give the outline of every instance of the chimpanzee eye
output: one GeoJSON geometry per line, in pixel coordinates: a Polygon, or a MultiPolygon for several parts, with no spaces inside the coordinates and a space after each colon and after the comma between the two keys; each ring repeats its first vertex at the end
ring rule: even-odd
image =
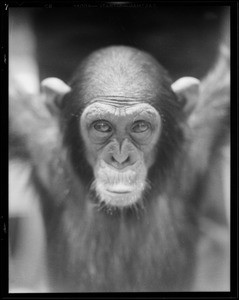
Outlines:
{"type": "Polygon", "coordinates": [[[107,133],[112,131],[112,128],[107,121],[99,120],[101,121],[96,121],[93,126],[95,130],[100,132],[107,133]]]}
{"type": "Polygon", "coordinates": [[[150,124],[148,122],[142,121],[139,121],[135,122],[132,126],[131,130],[135,133],[141,133],[147,131],[149,128],[150,130],[150,124]]]}

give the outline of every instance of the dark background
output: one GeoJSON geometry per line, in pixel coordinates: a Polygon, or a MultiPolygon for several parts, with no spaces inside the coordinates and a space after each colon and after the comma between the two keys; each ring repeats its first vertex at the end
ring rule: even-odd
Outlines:
{"type": "Polygon", "coordinates": [[[12,13],[20,17],[22,13],[28,13],[32,19],[37,45],[37,59],[40,70],[40,79],[51,76],[58,77],[64,80],[68,81],[74,70],[80,61],[93,50],[110,45],[129,45],[147,51],[157,58],[165,68],[167,68],[172,78],[176,79],[182,76],[194,76],[200,79],[205,75],[216,60],[219,43],[222,37],[223,18],[226,8],[225,6],[181,6],[174,5],[167,6],[155,5],[150,7],[136,8],[132,7],[88,8],[50,8],[14,9],[12,13]]]}

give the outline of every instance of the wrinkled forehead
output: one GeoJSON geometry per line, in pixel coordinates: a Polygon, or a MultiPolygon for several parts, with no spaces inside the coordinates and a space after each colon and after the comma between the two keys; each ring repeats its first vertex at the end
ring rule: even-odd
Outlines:
{"type": "Polygon", "coordinates": [[[134,101],[124,101],[120,102],[112,101],[111,102],[107,101],[99,101],[99,98],[98,101],[96,100],[85,108],[81,117],[88,122],[95,118],[100,119],[104,118],[107,115],[114,117],[120,117],[128,116],[132,117],[138,115],[142,116],[142,117],[151,119],[151,120],[159,118],[159,113],[154,107],[147,103],[141,103],[134,101]]]}

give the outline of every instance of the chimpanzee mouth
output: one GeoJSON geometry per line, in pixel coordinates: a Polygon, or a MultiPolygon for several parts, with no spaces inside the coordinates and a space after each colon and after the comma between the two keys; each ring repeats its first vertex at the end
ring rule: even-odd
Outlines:
{"type": "Polygon", "coordinates": [[[134,205],[141,199],[142,193],[144,190],[146,186],[145,181],[143,182],[139,182],[136,184],[130,184],[127,182],[119,182],[111,184],[103,182],[100,180],[95,180],[91,187],[96,193],[97,197],[101,203],[103,203],[108,207],[116,207],[121,208],[128,207],[134,205]]]}
{"type": "Polygon", "coordinates": [[[133,187],[128,185],[129,184],[119,183],[118,184],[114,184],[116,185],[106,187],[106,192],[110,193],[111,194],[115,194],[119,195],[128,194],[132,193],[134,190],[134,188],[133,187]]]}
{"type": "Polygon", "coordinates": [[[118,191],[112,190],[108,190],[106,191],[114,194],[128,194],[132,192],[133,191],[127,190],[129,191],[118,191]]]}

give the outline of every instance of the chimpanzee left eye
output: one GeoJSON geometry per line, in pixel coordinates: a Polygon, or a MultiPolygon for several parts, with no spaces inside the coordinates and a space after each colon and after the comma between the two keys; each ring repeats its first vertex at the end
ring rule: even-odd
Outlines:
{"type": "Polygon", "coordinates": [[[103,121],[102,120],[100,121],[95,122],[93,126],[95,130],[101,132],[105,133],[110,132],[112,131],[112,127],[107,123],[109,122],[103,121]]]}
{"type": "Polygon", "coordinates": [[[137,133],[141,133],[147,131],[149,128],[150,130],[150,124],[148,122],[142,121],[138,121],[134,123],[131,129],[133,132],[137,133]]]}

